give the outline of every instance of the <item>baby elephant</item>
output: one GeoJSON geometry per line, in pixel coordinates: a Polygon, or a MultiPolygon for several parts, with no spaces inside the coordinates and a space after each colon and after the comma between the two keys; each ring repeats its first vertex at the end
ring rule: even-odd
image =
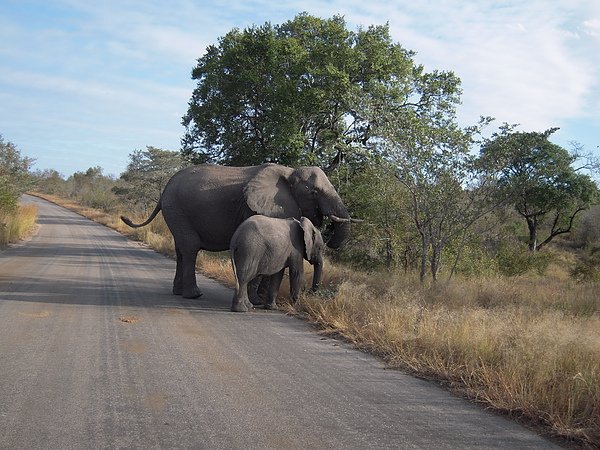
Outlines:
{"type": "Polygon", "coordinates": [[[243,222],[233,235],[230,246],[232,263],[236,280],[236,289],[232,304],[231,311],[244,312],[253,307],[248,298],[248,284],[258,276],[267,276],[269,289],[264,304],[265,309],[276,308],[276,299],[286,266],[289,267],[290,288],[292,301],[297,301],[303,278],[303,259],[308,260],[314,267],[312,289],[316,290],[322,279],[324,243],[321,234],[307,218],[295,219],[282,219],[256,215],[243,222]]]}

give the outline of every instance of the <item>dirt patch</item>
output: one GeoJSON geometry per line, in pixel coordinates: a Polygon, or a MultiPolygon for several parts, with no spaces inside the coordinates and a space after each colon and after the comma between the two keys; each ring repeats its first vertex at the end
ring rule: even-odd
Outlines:
{"type": "Polygon", "coordinates": [[[135,316],[121,316],[123,317],[119,317],[119,321],[120,321],[124,323],[128,323],[130,324],[137,323],[140,319],[135,316]]]}

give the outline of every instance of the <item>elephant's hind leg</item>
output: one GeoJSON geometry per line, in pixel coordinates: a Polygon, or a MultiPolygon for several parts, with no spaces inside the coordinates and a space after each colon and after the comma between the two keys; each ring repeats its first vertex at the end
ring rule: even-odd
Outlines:
{"type": "Polygon", "coordinates": [[[234,295],[231,308],[231,311],[236,312],[247,312],[252,306],[248,299],[247,293],[248,285],[247,283],[238,283],[234,295]]]}
{"type": "Polygon", "coordinates": [[[177,267],[173,285],[173,293],[177,295],[181,295],[185,298],[196,298],[202,296],[202,292],[197,285],[195,268],[197,255],[199,247],[193,246],[183,247],[176,244],[177,254],[177,267]]]}
{"type": "Polygon", "coordinates": [[[178,247],[176,247],[176,271],[173,283],[173,289],[172,291],[174,295],[183,295],[183,284],[182,265],[183,258],[181,253],[178,247]]]}

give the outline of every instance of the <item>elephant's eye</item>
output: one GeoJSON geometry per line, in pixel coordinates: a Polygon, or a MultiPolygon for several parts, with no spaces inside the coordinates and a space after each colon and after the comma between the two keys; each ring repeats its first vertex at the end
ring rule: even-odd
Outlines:
{"type": "Polygon", "coordinates": [[[315,195],[316,195],[317,192],[315,188],[311,186],[307,185],[306,184],[305,188],[308,194],[315,195]]]}

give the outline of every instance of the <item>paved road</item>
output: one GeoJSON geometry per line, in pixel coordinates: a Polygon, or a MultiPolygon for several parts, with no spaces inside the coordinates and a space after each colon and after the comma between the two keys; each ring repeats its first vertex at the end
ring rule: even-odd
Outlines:
{"type": "Polygon", "coordinates": [[[277,312],[259,311],[243,314],[229,313],[232,291],[207,278],[199,278],[205,296],[199,300],[186,300],[170,294],[174,262],[78,215],[38,199],[26,198],[39,206],[40,231],[31,241],[0,252],[0,448],[13,449],[53,448],[205,448],[209,449],[296,448],[394,448],[398,449],[491,448],[552,448],[552,444],[515,424],[453,396],[433,384],[384,367],[381,362],[342,343],[321,337],[307,324],[277,312]]]}

